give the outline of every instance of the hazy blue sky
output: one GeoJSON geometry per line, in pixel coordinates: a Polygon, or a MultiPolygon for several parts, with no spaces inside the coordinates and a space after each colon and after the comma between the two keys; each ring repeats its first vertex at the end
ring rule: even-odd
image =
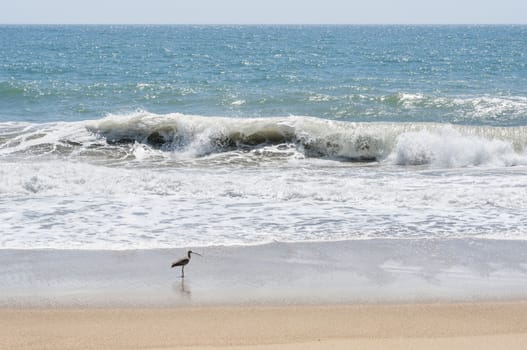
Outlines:
{"type": "Polygon", "coordinates": [[[400,23],[527,23],[527,0],[502,0],[498,1],[480,0],[342,0],[209,0],[1,0],[0,9],[0,23],[152,23],[182,24],[195,23],[338,23],[347,24],[400,23]]]}

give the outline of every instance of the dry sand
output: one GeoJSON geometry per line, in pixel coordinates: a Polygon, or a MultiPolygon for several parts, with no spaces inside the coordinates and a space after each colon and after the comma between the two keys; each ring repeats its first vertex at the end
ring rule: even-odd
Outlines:
{"type": "Polygon", "coordinates": [[[143,309],[127,308],[116,309],[100,308],[74,309],[0,309],[0,349],[165,349],[182,348],[203,349],[207,348],[266,349],[493,349],[527,349],[527,302],[508,302],[503,303],[449,304],[367,305],[295,306],[251,306],[156,308],[143,309]]]}

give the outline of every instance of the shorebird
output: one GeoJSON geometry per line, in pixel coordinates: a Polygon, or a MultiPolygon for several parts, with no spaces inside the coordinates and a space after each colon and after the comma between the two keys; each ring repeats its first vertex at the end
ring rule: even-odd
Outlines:
{"type": "Polygon", "coordinates": [[[173,268],[177,266],[181,266],[182,268],[182,273],[181,277],[184,278],[184,267],[189,263],[191,258],[191,254],[196,254],[194,255],[202,256],[201,254],[193,252],[190,249],[187,253],[187,257],[178,260],[173,263],[172,262],[171,268],[173,268]]]}

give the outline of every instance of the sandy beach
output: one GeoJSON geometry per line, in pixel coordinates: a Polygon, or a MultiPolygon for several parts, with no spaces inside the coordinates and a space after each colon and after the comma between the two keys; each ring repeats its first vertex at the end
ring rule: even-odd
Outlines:
{"type": "Polygon", "coordinates": [[[180,278],[180,270],[169,268],[173,259],[184,254],[184,250],[92,251],[29,250],[25,251],[0,250],[0,263],[4,266],[0,274],[0,349],[171,349],[175,348],[304,349],[527,349],[527,304],[525,296],[527,281],[524,270],[525,248],[523,242],[454,240],[450,241],[374,241],[293,244],[279,243],[250,247],[211,247],[200,250],[204,257],[195,257],[185,271],[185,279],[180,278]]]}
{"type": "Polygon", "coordinates": [[[136,309],[132,308],[113,309],[103,308],[81,309],[4,309],[0,311],[0,349],[167,349],[182,348],[203,349],[207,348],[266,349],[484,349],[525,349],[527,345],[527,303],[523,302],[501,303],[445,304],[298,306],[193,307],[136,309]]]}

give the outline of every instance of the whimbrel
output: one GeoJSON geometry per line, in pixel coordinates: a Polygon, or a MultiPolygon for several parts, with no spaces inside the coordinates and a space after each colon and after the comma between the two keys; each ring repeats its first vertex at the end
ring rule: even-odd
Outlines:
{"type": "Polygon", "coordinates": [[[178,260],[173,263],[172,262],[171,268],[178,266],[181,266],[182,268],[182,273],[181,277],[184,278],[184,267],[189,263],[191,258],[191,254],[196,254],[194,255],[202,256],[201,254],[193,252],[190,249],[187,253],[187,257],[178,260]]]}

